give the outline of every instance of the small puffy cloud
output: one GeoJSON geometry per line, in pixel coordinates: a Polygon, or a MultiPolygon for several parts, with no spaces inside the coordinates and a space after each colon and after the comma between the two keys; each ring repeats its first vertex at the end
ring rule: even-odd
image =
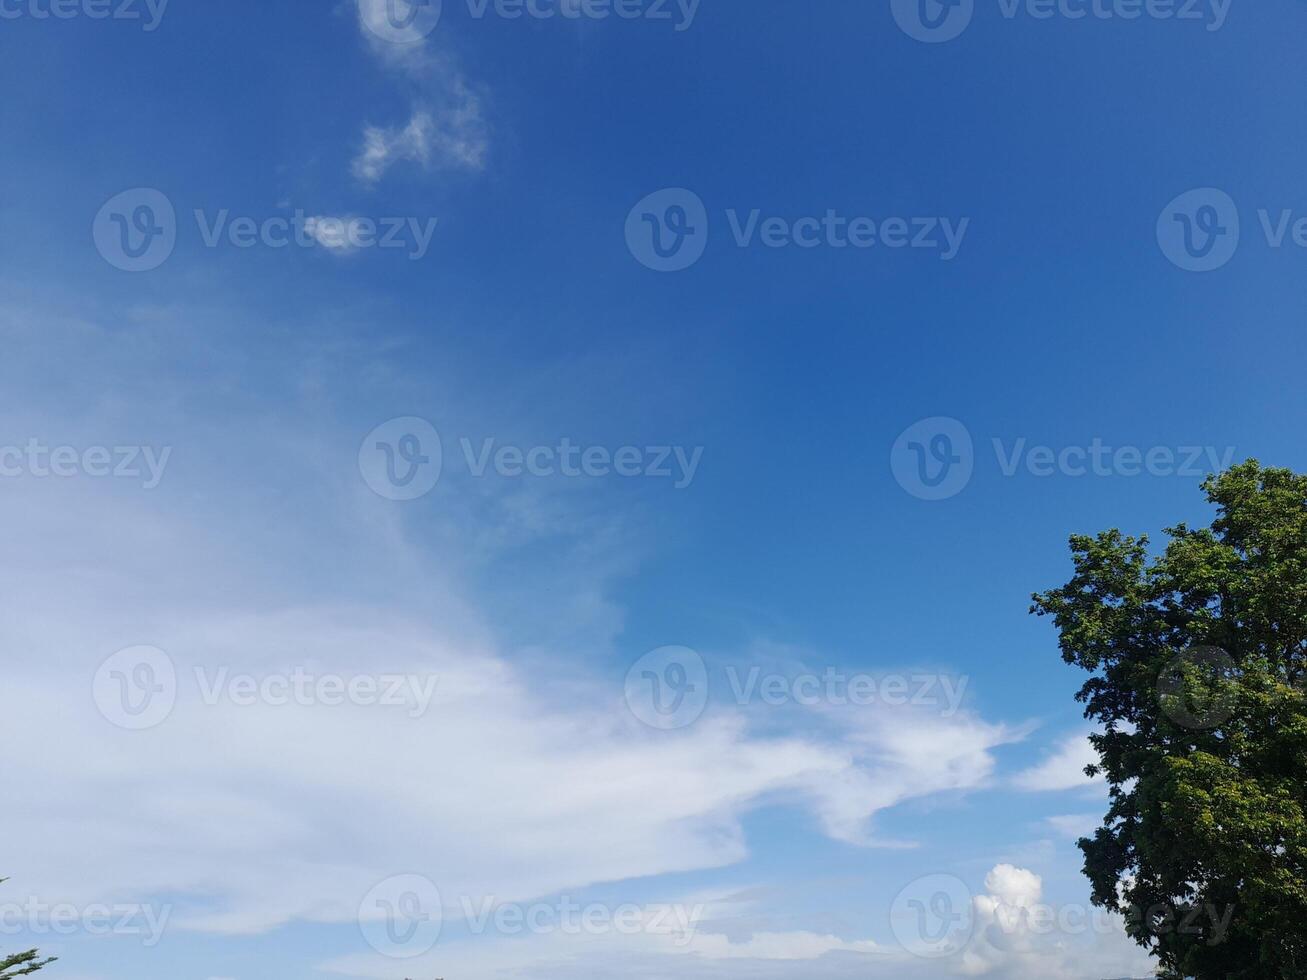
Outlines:
{"type": "Polygon", "coordinates": [[[359,219],[327,216],[312,216],[305,219],[304,227],[307,234],[319,245],[336,254],[347,254],[357,249],[361,244],[359,219]]]}
{"type": "Polygon", "coordinates": [[[985,878],[985,885],[990,893],[989,898],[1007,905],[1022,908],[1030,908],[1038,901],[1042,893],[1042,881],[1040,877],[1029,870],[1021,869],[1009,864],[999,864],[985,878]]]}
{"type": "Polygon", "coordinates": [[[989,977],[995,980],[1080,980],[1085,977],[1118,976],[1141,976],[1153,972],[1149,957],[1129,941],[1120,918],[1084,903],[1062,904],[1046,902],[1042,878],[1031,870],[1000,863],[985,878],[985,893],[973,897],[974,928],[972,938],[950,972],[964,976],[989,977]]]}

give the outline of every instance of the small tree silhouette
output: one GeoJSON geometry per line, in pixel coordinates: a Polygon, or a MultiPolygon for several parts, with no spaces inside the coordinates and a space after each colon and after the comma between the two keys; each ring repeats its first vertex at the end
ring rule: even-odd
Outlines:
{"type": "MultiPolygon", "coordinates": [[[[30,950],[25,952],[8,956],[0,953],[0,980],[8,980],[33,973],[54,962],[54,958],[40,960],[37,950],[30,950]]],[[[0,879],[1,884],[8,879],[0,879]]]]}

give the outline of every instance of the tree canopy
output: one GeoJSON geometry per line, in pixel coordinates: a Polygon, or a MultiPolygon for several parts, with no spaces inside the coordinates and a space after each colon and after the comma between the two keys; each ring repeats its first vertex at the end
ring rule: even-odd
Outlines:
{"type": "Polygon", "coordinates": [[[1164,551],[1152,553],[1147,537],[1129,537],[1117,530],[1070,538],[1075,574],[1065,586],[1034,596],[1033,613],[1054,617],[1064,660],[1091,673],[1077,696],[1100,729],[1091,739],[1101,760],[1087,772],[1106,776],[1111,806],[1094,837],[1079,841],[1095,904],[1123,913],[1130,936],[1157,955],[1165,977],[1232,980],[1307,976],[1307,476],[1250,461],[1208,480],[1203,487],[1217,512],[1209,528],[1171,527],[1164,551]]]}

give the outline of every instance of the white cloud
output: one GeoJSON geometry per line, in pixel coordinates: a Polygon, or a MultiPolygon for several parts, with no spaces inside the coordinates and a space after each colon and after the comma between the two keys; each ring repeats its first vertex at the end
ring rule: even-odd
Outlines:
{"type": "MultiPolygon", "coordinates": [[[[164,648],[177,661],[181,692],[173,715],[155,730],[119,731],[99,716],[90,696],[91,675],[106,651],[96,620],[65,624],[60,646],[28,645],[29,655],[58,667],[12,674],[0,698],[13,779],[32,793],[6,807],[8,825],[42,857],[30,867],[20,856],[13,871],[43,882],[59,900],[90,902],[110,896],[191,895],[198,901],[173,915],[178,927],[237,933],[265,930],[290,921],[351,922],[361,898],[377,880],[399,873],[425,873],[447,895],[521,901],[578,885],[718,867],[741,860],[749,852],[740,818],[764,796],[811,799],[827,832],[844,839],[860,838],[865,821],[888,804],[973,782],[956,774],[974,763],[981,774],[993,765],[986,748],[1004,737],[1001,729],[958,718],[952,743],[965,747],[938,761],[935,774],[912,772],[912,756],[893,749],[871,756],[852,744],[806,737],[758,738],[735,717],[706,718],[687,732],[672,735],[644,730],[610,697],[564,708],[542,702],[534,678],[490,650],[463,648],[393,608],[375,606],[260,609],[224,604],[208,611],[119,610],[139,623],[140,638],[164,648]],[[202,666],[256,675],[304,662],[317,672],[435,673],[439,680],[434,703],[424,717],[376,708],[206,706],[194,670],[202,666]],[[44,720],[60,718],[60,738],[51,743],[44,720]],[[119,812],[111,800],[133,801],[119,812]]],[[[99,588],[126,602],[102,567],[99,588]]],[[[87,598],[73,585],[60,598],[79,607],[87,598]]],[[[903,714],[895,722],[908,738],[918,722],[903,714]]],[[[28,608],[33,616],[55,615],[53,608],[28,608]]]]}
{"type": "Polygon", "coordinates": [[[351,165],[355,176],[365,183],[377,182],[396,162],[413,162],[428,170],[435,164],[478,170],[483,168],[487,145],[478,99],[469,94],[459,106],[443,114],[439,121],[430,107],[417,107],[408,123],[401,127],[365,126],[362,147],[351,165]]]}
{"type": "Polygon", "coordinates": [[[1017,868],[1008,864],[1000,864],[991,870],[985,880],[985,885],[990,894],[988,898],[992,901],[1019,908],[1028,909],[1038,901],[1042,893],[1042,881],[1039,876],[1028,870],[1017,868]]]}
{"type": "Polygon", "coordinates": [[[988,785],[996,765],[993,749],[1025,738],[1024,729],[989,724],[964,711],[948,719],[932,711],[888,710],[883,705],[867,712],[851,708],[825,708],[822,715],[844,727],[847,749],[869,765],[851,768],[837,779],[814,781],[809,788],[817,801],[824,829],[833,838],[859,844],[884,843],[875,840],[865,814],[893,806],[912,798],[956,790],[973,789],[988,785]]]}
{"type": "Polygon", "coordinates": [[[1104,780],[1102,776],[1091,778],[1085,775],[1085,768],[1100,761],[1086,733],[1071,736],[1061,741],[1044,761],[1014,776],[1014,785],[1021,790],[1036,792],[1058,791],[1090,787],[1101,784],[1104,780]]]}
{"type": "Polygon", "coordinates": [[[1142,976],[1153,972],[1150,958],[1126,937],[1121,919],[1084,904],[1057,904],[1046,901],[1041,877],[1029,870],[1002,863],[992,869],[985,879],[985,891],[973,898],[974,928],[972,938],[958,960],[951,964],[957,974],[1008,980],[1082,980],[1086,977],[1119,976],[1142,976]]]}
{"type": "Polygon", "coordinates": [[[307,234],[323,247],[338,254],[346,254],[355,251],[358,247],[360,224],[360,219],[328,216],[312,216],[305,219],[304,227],[307,234]]]}
{"type": "Polygon", "coordinates": [[[415,163],[424,170],[439,169],[478,171],[484,168],[488,145],[488,130],[482,111],[482,100],[449,54],[435,52],[433,40],[410,26],[403,44],[382,39],[386,33],[395,31],[387,24],[386,0],[358,0],[359,29],[377,60],[411,93],[411,106],[406,123],[379,124],[371,121],[364,128],[361,147],[351,164],[355,177],[365,184],[376,184],[397,162],[415,163]]]}
{"type": "MultiPolygon", "coordinates": [[[[362,894],[383,877],[409,871],[433,878],[451,902],[464,895],[519,902],[603,882],[618,895],[639,894],[660,874],[706,871],[741,861],[755,844],[745,833],[747,815],[767,803],[806,808],[826,836],[857,844],[876,843],[875,816],[898,803],[993,783],[995,747],[1021,734],[964,711],[949,719],[915,709],[802,711],[766,735],[747,713],[713,707],[699,724],[679,734],[644,730],[621,705],[621,667],[606,642],[622,625],[610,598],[612,579],[630,568],[631,535],[607,529],[573,493],[540,498],[549,508],[523,528],[482,521],[464,497],[498,492],[483,480],[471,492],[451,477],[428,502],[404,510],[366,491],[354,465],[359,438],[377,419],[341,425],[337,395],[371,413],[375,386],[389,400],[416,396],[351,345],[318,338],[313,360],[301,364],[247,337],[234,356],[216,332],[179,333],[176,323],[202,323],[202,316],[152,312],[148,327],[48,323],[27,310],[0,323],[12,352],[0,372],[14,397],[0,421],[8,431],[75,445],[143,440],[176,446],[167,477],[156,492],[109,481],[8,481],[0,528],[8,546],[0,584],[15,615],[0,619],[7,669],[0,704],[6,751],[6,831],[25,844],[5,859],[12,886],[57,902],[174,902],[172,940],[189,929],[241,935],[292,922],[352,923],[362,894]],[[421,718],[375,708],[202,706],[189,668],[201,664],[257,674],[303,663],[316,670],[436,673],[434,708],[421,718]],[[121,732],[99,716],[90,692],[95,667],[114,650],[143,642],[166,648],[182,670],[182,693],[172,718],[149,732],[121,732]],[[514,586],[547,580],[553,600],[506,624],[495,596],[473,586],[496,552],[511,554],[514,586]],[[270,401],[238,380],[255,356],[266,371],[301,382],[270,401]],[[91,398],[95,410],[60,414],[92,377],[107,391],[149,391],[149,399],[91,398]],[[28,369],[29,346],[58,352],[64,370],[52,379],[28,369]],[[175,359],[204,336],[204,372],[176,372],[175,359]],[[521,549],[519,544],[566,541],[557,528],[585,537],[584,562],[565,547],[521,549]],[[531,566],[522,551],[561,555],[559,568],[531,566]]],[[[938,980],[937,966],[872,940],[874,924],[845,933],[807,923],[740,930],[726,914],[684,946],[658,937],[496,937],[438,946],[427,975],[494,978],[776,980],[804,977],[938,980]]],[[[394,977],[395,961],[360,956],[323,965],[354,976],[394,977]]],[[[422,391],[454,387],[423,373],[422,391]]],[[[1036,977],[994,965],[993,977],[1036,977]]],[[[1051,976],[1127,975],[1113,969],[1051,976]]]]}
{"type": "MultiPolygon", "coordinates": [[[[162,327],[104,332],[78,324],[76,346],[52,324],[39,343],[96,361],[96,378],[121,390],[150,390],[150,398],[102,405],[93,423],[55,414],[72,385],[14,387],[15,404],[41,408],[42,419],[0,416],[7,431],[40,433],[53,443],[119,445],[126,435],[176,447],[167,477],[156,492],[108,480],[10,481],[0,523],[10,557],[0,568],[0,590],[24,615],[0,619],[0,647],[7,651],[6,682],[0,694],[9,782],[24,789],[6,802],[6,830],[26,844],[4,870],[50,900],[126,902],[169,896],[175,929],[248,934],[296,921],[352,923],[362,896],[382,877],[410,872],[431,876],[445,894],[519,901],[587,885],[722,867],[750,853],[742,820],[764,802],[806,806],[828,836],[870,843],[875,814],[904,801],[985,783],[994,769],[993,748],[1013,735],[966,712],[946,720],[910,707],[819,718],[762,735],[735,708],[716,708],[679,734],[647,730],[625,710],[621,666],[606,649],[538,649],[526,660],[503,642],[490,597],[469,586],[465,557],[486,544],[465,516],[462,486],[453,477],[418,507],[403,510],[367,491],[356,468],[357,443],[376,419],[337,431],[327,377],[265,405],[251,391],[234,398],[227,383],[237,375],[218,344],[204,354],[213,384],[168,373],[169,349],[184,342],[162,327]],[[302,664],[317,672],[437,674],[435,704],[423,717],[372,707],[204,705],[194,667],[260,676],[302,664]],[[178,665],[180,695],[165,723],[142,733],[119,730],[99,715],[91,679],[109,653],[140,643],[161,647],[178,665]],[[416,544],[425,534],[439,535],[439,549],[416,544]],[[193,414],[220,394],[223,409],[193,414]]],[[[604,595],[610,582],[605,537],[587,537],[589,578],[549,576],[580,593],[604,595]]],[[[592,614],[611,632],[609,605],[552,606],[579,621],[566,633],[587,637],[592,614]]],[[[560,524],[585,528],[585,501],[571,499],[560,524]]],[[[509,537],[517,583],[543,573],[518,556],[509,537]]],[[[367,400],[356,371],[340,380],[351,400],[367,400]]],[[[1,375],[19,376],[20,344],[1,375]]]]}
{"type": "Polygon", "coordinates": [[[358,0],[359,26],[380,53],[393,52],[393,57],[399,59],[410,57],[426,40],[434,23],[438,22],[440,0],[415,0],[408,11],[392,0],[358,0]],[[393,12],[387,8],[393,4],[395,8],[393,12]]]}

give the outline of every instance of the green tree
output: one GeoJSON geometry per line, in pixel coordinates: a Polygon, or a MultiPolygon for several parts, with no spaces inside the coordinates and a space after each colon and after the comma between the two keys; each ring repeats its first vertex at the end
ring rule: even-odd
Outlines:
{"type": "MultiPolygon", "coordinates": [[[[54,962],[54,958],[39,960],[37,950],[30,950],[23,953],[7,956],[0,954],[0,980],[8,980],[33,973],[54,962]]],[[[0,879],[1,884],[8,879],[0,879]]]]}
{"type": "Polygon", "coordinates": [[[1307,477],[1249,461],[1205,482],[1204,489],[1217,512],[1210,528],[1173,527],[1161,554],[1150,553],[1148,540],[1113,531],[1070,539],[1075,573],[1067,586],[1034,596],[1033,612],[1054,617],[1064,660],[1091,673],[1078,696],[1102,731],[1091,738],[1101,761],[1086,772],[1106,776],[1111,806],[1094,838],[1079,841],[1095,904],[1123,913],[1131,937],[1158,956],[1164,977],[1230,980],[1307,977],[1307,583],[1307,477]]]}

